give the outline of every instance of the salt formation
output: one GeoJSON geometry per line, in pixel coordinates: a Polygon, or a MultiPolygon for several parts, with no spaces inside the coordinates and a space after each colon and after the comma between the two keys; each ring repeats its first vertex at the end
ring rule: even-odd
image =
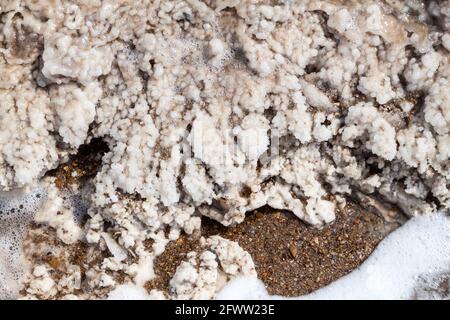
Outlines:
{"type": "Polygon", "coordinates": [[[229,279],[240,276],[244,276],[256,278],[256,271],[251,256],[241,248],[234,242],[217,236],[213,236],[204,241],[207,249],[197,256],[196,252],[187,253],[188,261],[183,262],[177,269],[175,274],[170,282],[170,286],[174,293],[174,298],[179,299],[209,299],[214,298],[216,294],[229,279]]]}
{"type": "MultiPolygon", "coordinates": [[[[40,226],[55,229],[62,243],[69,244],[82,242],[112,255],[87,271],[87,285],[95,297],[95,288],[114,288],[118,283],[111,274],[122,272],[140,287],[153,278],[153,260],[164,252],[167,243],[177,239],[182,232],[191,235],[199,230],[203,214],[227,226],[242,222],[246,212],[266,205],[291,211],[308,224],[319,227],[334,220],[336,210],[356,191],[395,204],[408,216],[450,209],[449,174],[450,136],[449,1],[353,1],[177,0],[55,1],[50,4],[45,1],[15,0],[0,4],[0,189],[5,191],[28,186],[41,179],[94,138],[104,140],[109,149],[95,178],[89,182],[91,189],[87,221],[79,226],[72,220],[73,212],[61,205],[54,182],[47,180],[50,198],[36,218],[40,226]]],[[[79,287],[45,280],[54,274],[47,263],[30,273],[25,284],[31,297],[54,298],[63,291],[68,298],[75,292],[84,299],[79,287]]],[[[207,264],[222,257],[189,256],[189,264],[194,268],[198,257],[207,264]]],[[[74,277],[76,266],[64,263],[64,277],[74,277]]],[[[175,293],[181,284],[174,280],[175,293]]]]}

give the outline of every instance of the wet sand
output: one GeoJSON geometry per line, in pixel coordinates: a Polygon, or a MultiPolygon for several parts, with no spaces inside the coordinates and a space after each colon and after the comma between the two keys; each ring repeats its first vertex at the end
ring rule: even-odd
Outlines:
{"type": "MultiPolygon", "coordinates": [[[[242,248],[250,253],[255,263],[259,278],[264,282],[269,293],[286,296],[297,296],[309,293],[330,283],[343,276],[359,266],[370,254],[384,237],[397,228],[400,224],[396,222],[387,222],[375,213],[370,211],[364,210],[355,204],[349,204],[343,212],[339,212],[336,221],[320,230],[309,227],[289,212],[277,211],[266,208],[248,214],[244,222],[236,226],[227,228],[207,218],[203,218],[202,229],[202,235],[206,237],[211,235],[218,234],[225,238],[238,242],[242,248]]],[[[155,267],[157,278],[146,284],[147,289],[156,288],[167,292],[169,282],[177,267],[185,258],[186,253],[200,250],[198,238],[183,236],[179,239],[169,244],[164,253],[156,260],[155,267]]]]}

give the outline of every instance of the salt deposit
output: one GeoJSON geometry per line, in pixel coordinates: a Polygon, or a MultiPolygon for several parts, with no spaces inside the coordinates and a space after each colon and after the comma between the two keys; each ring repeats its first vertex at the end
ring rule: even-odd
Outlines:
{"type": "MultiPolygon", "coordinates": [[[[44,241],[34,242],[31,235],[27,240],[27,259],[34,262],[23,279],[24,298],[103,298],[122,285],[143,287],[155,278],[154,261],[164,252],[167,245],[184,234],[198,236],[203,215],[230,227],[244,221],[246,212],[265,206],[290,211],[313,228],[334,222],[337,210],[345,210],[345,199],[371,199],[392,204],[408,217],[450,210],[450,136],[449,1],[404,1],[230,0],[169,0],[46,1],[16,0],[0,4],[0,191],[8,192],[42,183],[49,194],[38,211],[35,206],[24,211],[37,225],[32,234],[44,241]],[[69,166],[74,157],[93,141],[101,141],[107,146],[99,167],[83,179],[69,166]],[[67,202],[63,193],[75,194],[82,189],[83,215],[67,202]],[[65,185],[53,175],[56,168],[72,175],[65,185]],[[47,260],[33,261],[33,256],[50,253],[47,260]]],[[[225,271],[225,281],[250,272],[251,260],[243,249],[224,240],[221,247],[190,255],[175,275],[167,297],[213,297],[221,285],[218,274],[225,271]],[[241,256],[244,267],[234,262],[231,271],[216,261],[232,261],[241,256]]],[[[14,253],[6,253],[3,260],[15,260],[22,242],[9,226],[5,234],[13,240],[14,253]]]]}

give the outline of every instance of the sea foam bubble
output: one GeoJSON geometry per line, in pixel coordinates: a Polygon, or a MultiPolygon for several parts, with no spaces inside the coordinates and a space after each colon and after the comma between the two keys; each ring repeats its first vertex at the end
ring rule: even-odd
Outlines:
{"type": "Polygon", "coordinates": [[[24,271],[24,265],[22,257],[22,243],[25,236],[28,225],[32,220],[34,215],[45,200],[46,196],[45,188],[37,186],[26,191],[22,190],[16,190],[9,192],[0,192],[0,300],[5,299],[11,299],[17,296],[21,277],[24,271]]]}

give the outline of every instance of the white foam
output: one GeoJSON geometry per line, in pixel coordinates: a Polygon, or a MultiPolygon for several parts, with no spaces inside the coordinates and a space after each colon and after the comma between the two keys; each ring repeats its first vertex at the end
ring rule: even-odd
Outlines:
{"type": "Polygon", "coordinates": [[[114,289],[114,290],[110,292],[107,299],[110,300],[148,300],[149,296],[147,292],[143,287],[132,284],[123,284],[118,286],[114,289]]]}
{"type": "Polygon", "coordinates": [[[11,299],[16,297],[19,286],[19,281],[23,273],[22,255],[21,246],[27,227],[32,220],[34,215],[42,203],[45,198],[45,190],[40,187],[35,187],[29,192],[18,190],[10,192],[0,192],[0,299],[11,299]]]}
{"type": "MultiPolygon", "coordinates": [[[[425,283],[435,283],[437,275],[450,271],[450,217],[441,214],[437,215],[416,217],[410,220],[403,226],[384,239],[368,259],[357,269],[346,276],[321,289],[310,294],[297,298],[304,299],[411,299],[414,295],[416,289],[425,283]]],[[[270,296],[263,290],[261,281],[253,279],[238,279],[226,285],[218,295],[218,299],[251,299],[256,295],[268,299],[278,299],[284,297],[270,296]]],[[[424,295],[419,298],[426,298],[424,295]]]]}
{"type": "Polygon", "coordinates": [[[216,299],[221,300],[231,300],[235,299],[244,300],[252,300],[265,299],[270,298],[268,294],[263,283],[259,279],[252,277],[236,277],[229,282],[226,286],[222,288],[220,292],[217,294],[216,299]]]}

